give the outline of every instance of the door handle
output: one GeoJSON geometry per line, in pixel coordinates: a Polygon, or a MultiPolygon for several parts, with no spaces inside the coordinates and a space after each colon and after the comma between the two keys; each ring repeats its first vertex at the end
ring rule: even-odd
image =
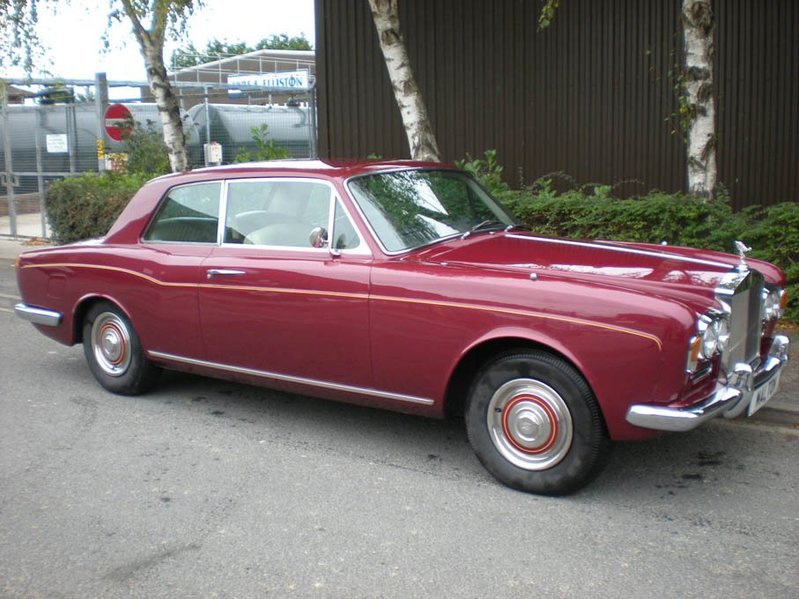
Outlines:
{"type": "Polygon", "coordinates": [[[215,276],[238,276],[246,274],[246,272],[241,270],[225,269],[209,269],[207,272],[207,279],[211,279],[215,276]]]}

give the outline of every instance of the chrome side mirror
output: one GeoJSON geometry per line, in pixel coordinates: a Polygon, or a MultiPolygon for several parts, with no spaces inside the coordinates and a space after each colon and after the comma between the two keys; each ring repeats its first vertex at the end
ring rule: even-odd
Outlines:
{"type": "Polygon", "coordinates": [[[319,226],[314,228],[311,232],[309,237],[310,245],[315,248],[323,248],[328,246],[328,231],[323,227],[319,226]]]}

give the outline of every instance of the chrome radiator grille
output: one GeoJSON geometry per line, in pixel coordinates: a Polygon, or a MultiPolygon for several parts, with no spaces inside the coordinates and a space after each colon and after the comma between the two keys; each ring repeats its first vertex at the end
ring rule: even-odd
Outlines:
{"type": "Polygon", "coordinates": [[[730,338],[728,344],[728,350],[723,357],[723,366],[727,369],[738,363],[755,364],[759,358],[762,329],[762,321],[764,278],[759,272],[749,270],[741,271],[736,270],[725,275],[716,291],[717,298],[729,307],[730,338]]]}

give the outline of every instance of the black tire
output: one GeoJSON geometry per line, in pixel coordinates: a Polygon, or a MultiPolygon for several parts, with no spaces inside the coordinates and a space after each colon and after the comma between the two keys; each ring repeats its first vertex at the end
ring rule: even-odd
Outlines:
{"type": "Polygon", "coordinates": [[[85,357],[92,374],[103,387],[111,392],[123,395],[138,395],[151,388],[159,376],[160,369],[147,359],[143,351],[139,340],[129,320],[117,307],[108,302],[99,302],[90,308],[83,322],[83,344],[85,357]]]}
{"type": "Polygon", "coordinates": [[[465,418],[468,438],[479,459],[490,473],[501,482],[515,489],[543,495],[563,495],[577,491],[596,477],[605,465],[610,449],[610,442],[603,419],[594,395],[579,372],[562,359],[543,351],[521,351],[501,355],[484,367],[477,375],[468,396],[465,418]]]}

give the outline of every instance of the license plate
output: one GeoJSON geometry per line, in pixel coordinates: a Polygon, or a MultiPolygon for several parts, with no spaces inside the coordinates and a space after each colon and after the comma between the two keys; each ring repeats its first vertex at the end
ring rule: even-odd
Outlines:
{"type": "Polygon", "coordinates": [[[774,377],[765,384],[755,390],[754,391],[750,403],[748,411],[748,416],[752,415],[768,402],[771,398],[778,390],[781,373],[780,370],[774,377]]]}

